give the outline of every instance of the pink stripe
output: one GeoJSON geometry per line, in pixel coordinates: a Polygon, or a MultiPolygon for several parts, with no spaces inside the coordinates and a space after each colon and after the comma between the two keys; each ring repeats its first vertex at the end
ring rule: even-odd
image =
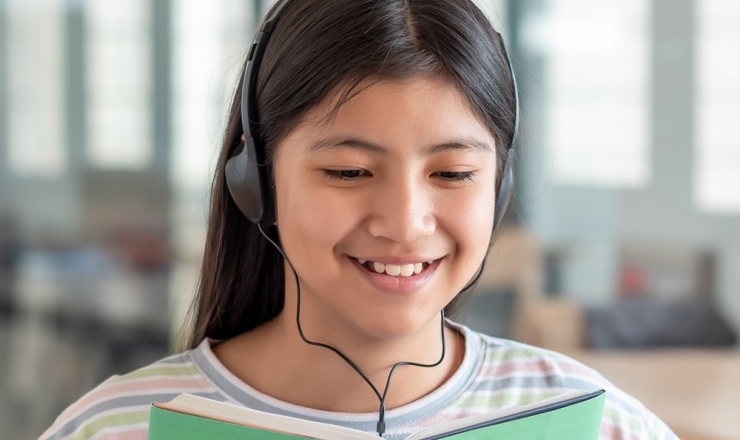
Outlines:
{"type": "Polygon", "coordinates": [[[622,428],[618,426],[606,423],[602,423],[600,431],[600,437],[607,438],[611,440],[623,440],[634,439],[634,436],[628,436],[626,432],[622,428]]]}
{"type": "Polygon", "coordinates": [[[518,372],[537,373],[536,376],[544,376],[550,373],[560,374],[565,373],[576,374],[600,381],[602,377],[587,367],[576,364],[561,362],[553,362],[545,360],[527,360],[525,361],[508,361],[504,363],[496,364],[486,364],[482,369],[481,373],[477,378],[484,379],[489,379],[518,372]]]}

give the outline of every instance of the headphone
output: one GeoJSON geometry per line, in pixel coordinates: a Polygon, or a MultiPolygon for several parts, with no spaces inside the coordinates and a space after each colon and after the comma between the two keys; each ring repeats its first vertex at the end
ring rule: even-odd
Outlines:
{"type": "MultiPolygon", "coordinates": [[[[226,164],[225,175],[229,191],[238,208],[251,222],[255,223],[262,234],[282,255],[292,269],[295,279],[297,292],[296,323],[301,339],[308,344],[328,349],[337,354],[355,370],[374,391],[380,403],[377,431],[381,438],[386,429],[385,420],[385,401],[393,373],[399,366],[406,365],[429,368],[439,365],[445,358],[445,327],[444,308],[441,312],[440,324],[442,347],[441,356],[437,362],[430,364],[421,364],[413,362],[398,362],[391,368],[383,392],[376,388],[359,367],[340,351],[332,346],[307,339],[303,333],[300,318],[300,283],[297,273],[280,246],[265,233],[262,227],[271,225],[275,223],[274,191],[265,158],[265,148],[258,136],[258,114],[256,104],[256,91],[257,77],[268,41],[281,14],[292,0],[283,0],[275,8],[273,13],[262,21],[247,58],[242,87],[241,102],[241,115],[244,137],[242,142],[237,146],[226,164]]],[[[517,87],[512,68],[502,37],[498,34],[512,78],[516,105],[514,134],[507,148],[507,156],[498,199],[496,203],[493,229],[495,229],[501,221],[511,197],[514,181],[512,169],[515,155],[514,145],[517,137],[519,120],[519,105],[517,87]]],[[[474,280],[464,290],[475,284],[485,263],[485,258],[474,280]]]]}
{"type": "MultiPolygon", "coordinates": [[[[258,135],[259,126],[256,95],[257,77],[267,44],[277,22],[284,10],[293,1],[283,0],[275,8],[273,13],[262,21],[249,52],[243,78],[241,101],[241,117],[244,136],[244,140],[237,146],[226,164],[225,175],[229,191],[238,208],[251,222],[263,226],[273,225],[276,220],[272,182],[267,169],[264,146],[258,135]]],[[[501,185],[496,203],[493,228],[497,227],[502,220],[512,195],[514,183],[513,168],[516,141],[518,137],[519,117],[519,102],[517,85],[512,66],[501,35],[497,33],[511,75],[515,100],[515,124],[513,137],[507,146],[507,156],[501,185]]]]}

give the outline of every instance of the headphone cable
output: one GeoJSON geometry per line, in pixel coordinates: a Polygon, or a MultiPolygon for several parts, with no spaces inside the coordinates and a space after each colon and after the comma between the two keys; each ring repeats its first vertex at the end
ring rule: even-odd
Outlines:
{"type": "Polygon", "coordinates": [[[391,379],[397,367],[405,365],[427,368],[435,367],[441,364],[445,357],[446,347],[444,331],[444,308],[441,312],[441,332],[442,350],[441,355],[438,361],[432,364],[424,364],[404,361],[394,364],[389,373],[384,390],[382,394],[379,391],[357,365],[339,350],[327,344],[322,343],[309,340],[305,336],[300,321],[300,307],[301,303],[300,286],[298,275],[291,262],[279,245],[266,234],[258,222],[257,227],[262,234],[278,251],[287,262],[293,273],[295,280],[297,291],[297,299],[296,322],[300,337],[307,344],[323,348],[330,350],[336,354],[354,369],[364,380],[369,385],[380,401],[379,414],[379,419],[376,428],[379,436],[382,437],[386,427],[385,422],[385,400],[388,392],[391,379]]]}

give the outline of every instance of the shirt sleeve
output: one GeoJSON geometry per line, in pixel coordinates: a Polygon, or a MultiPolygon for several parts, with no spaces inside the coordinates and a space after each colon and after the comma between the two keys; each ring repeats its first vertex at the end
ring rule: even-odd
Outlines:
{"type": "Polygon", "coordinates": [[[518,373],[507,382],[508,392],[513,396],[549,391],[560,393],[571,390],[592,391],[603,389],[606,393],[606,398],[600,433],[600,440],[677,440],[678,438],[666,424],[640,402],[614,385],[595,370],[569,357],[562,354],[516,342],[487,337],[488,342],[486,364],[490,375],[504,374],[509,369],[518,373]]]}
{"type": "Polygon", "coordinates": [[[213,388],[186,355],[176,355],[122,376],[113,376],[82,397],[66,409],[39,439],[44,440],[147,440],[150,409],[153,402],[167,402],[183,392],[211,398],[217,397],[213,388]]]}

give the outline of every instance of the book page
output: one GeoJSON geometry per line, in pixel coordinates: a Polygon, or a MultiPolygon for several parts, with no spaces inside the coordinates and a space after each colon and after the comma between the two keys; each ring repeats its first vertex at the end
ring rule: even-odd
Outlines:
{"type": "Polygon", "coordinates": [[[377,440],[379,436],[350,428],[259,411],[244,407],[187,394],[180,394],[170,402],[153,404],[158,408],[201,417],[282,433],[326,440],[377,440]]]}

